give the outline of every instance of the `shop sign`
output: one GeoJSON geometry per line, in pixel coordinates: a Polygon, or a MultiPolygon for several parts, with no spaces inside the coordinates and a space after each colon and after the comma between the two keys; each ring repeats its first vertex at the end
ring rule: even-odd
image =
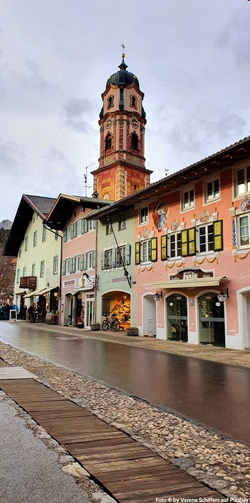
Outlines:
{"type": "Polygon", "coordinates": [[[202,269],[198,268],[191,268],[189,269],[182,269],[184,270],[178,272],[174,275],[170,277],[170,280],[176,281],[177,280],[194,280],[200,278],[214,277],[213,276],[213,272],[204,272],[202,269]]]}

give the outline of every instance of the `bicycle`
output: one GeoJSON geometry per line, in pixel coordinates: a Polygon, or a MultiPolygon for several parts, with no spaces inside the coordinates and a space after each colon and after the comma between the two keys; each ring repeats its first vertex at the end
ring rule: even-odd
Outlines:
{"type": "Polygon", "coordinates": [[[101,328],[103,331],[107,331],[108,329],[112,331],[119,331],[120,327],[120,323],[117,317],[115,317],[112,315],[111,319],[107,316],[109,315],[104,313],[103,316],[105,316],[105,320],[103,320],[101,327],[101,328]]]}
{"type": "Polygon", "coordinates": [[[70,315],[69,314],[66,322],[67,326],[72,326],[72,316],[70,315]]]}

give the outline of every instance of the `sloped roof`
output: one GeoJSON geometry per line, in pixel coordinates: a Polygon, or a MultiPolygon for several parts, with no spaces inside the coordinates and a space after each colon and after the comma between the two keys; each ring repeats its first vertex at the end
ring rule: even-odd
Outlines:
{"type": "Polygon", "coordinates": [[[113,213],[126,207],[132,206],[140,201],[144,201],[155,196],[157,198],[171,190],[182,187],[186,183],[195,183],[196,180],[206,175],[211,173],[215,170],[222,169],[250,155],[250,135],[241,140],[201,160],[155,182],[142,189],[111,204],[109,208],[103,208],[92,212],[86,219],[96,218],[100,218],[108,214],[113,213]]]}
{"type": "Polygon", "coordinates": [[[56,200],[55,198],[24,194],[21,199],[10,231],[9,236],[4,249],[3,255],[12,256],[17,256],[20,245],[24,238],[25,233],[34,211],[38,214],[41,219],[44,220],[49,212],[53,205],[56,200]]]}

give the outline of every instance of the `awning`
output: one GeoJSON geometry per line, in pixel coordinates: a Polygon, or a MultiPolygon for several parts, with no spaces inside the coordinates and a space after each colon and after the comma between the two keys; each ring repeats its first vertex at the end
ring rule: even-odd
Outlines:
{"type": "Polygon", "coordinates": [[[14,295],[18,296],[21,295],[26,295],[26,290],[22,290],[24,291],[19,291],[14,293],[14,295]]]}
{"type": "Polygon", "coordinates": [[[165,281],[161,281],[153,283],[152,282],[150,286],[157,288],[167,289],[180,288],[190,288],[209,287],[216,286],[231,280],[224,276],[219,277],[204,277],[192,279],[171,280],[165,281]]]}
{"type": "Polygon", "coordinates": [[[33,291],[30,293],[24,296],[24,298],[29,298],[33,296],[42,295],[46,289],[47,288],[43,288],[43,289],[33,291]]]}
{"type": "Polygon", "coordinates": [[[59,286],[55,286],[53,287],[49,287],[44,289],[42,293],[43,294],[49,293],[50,291],[54,290],[58,290],[59,288],[59,286]]]}

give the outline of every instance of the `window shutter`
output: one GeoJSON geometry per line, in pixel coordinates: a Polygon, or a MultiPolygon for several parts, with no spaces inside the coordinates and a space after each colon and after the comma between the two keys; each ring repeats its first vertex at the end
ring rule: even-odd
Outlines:
{"type": "Polygon", "coordinates": [[[87,221],[84,219],[82,219],[81,230],[82,234],[87,232],[87,221]]]}
{"type": "Polygon", "coordinates": [[[72,273],[73,271],[73,258],[70,258],[69,261],[69,272],[72,273]]]}
{"type": "Polygon", "coordinates": [[[115,268],[116,266],[116,248],[113,248],[112,251],[112,268],[115,268]]]}
{"type": "Polygon", "coordinates": [[[188,255],[195,255],[196,251],[196,241],[195,237],[196,231],[195,227],[191,227],[193,228],[188,229],[188,255]]]}
{"type": "Polygon", "coordinates": [[[67,229],[68,228],[64,229],[63,234],[63,239],[65,243],[67,240],[67,229]]]}
{"type": "Polygon", "coordinates": [[[221,220],[217,221],[216,220],[213,224],[214,242],[214,251],[219,251],[223,249],[223,221],[221,220]]]}
{"type": "Polygon", "coordinates": [[[92,255],[93,258],[92,259],[93,263],[92,261],[92,267],[95,268],[96,266],[96,252],[97,251],[93,250],[92,255]]]}
{"type": "Polygon", "coordinates": [[[83,254],[81,254],[80,259],[80,270],[83,271],[83,254]]]}
{"type": "Polygon", "coordinates": [[[101,270],[104,270],[104,252],[101,252],[101,270]]]}
{"type": "Polygon", "coordinates": [[[77,222],[74,222],[73,227],[73,237],[75,238],[77,235],[77,222]]]}
{"type": "Polygon", "coordinates": [[[66,273],[66,262],[64,259],[62,266],[62,274],[65,275],[66,273]]]}
{"type": "Polygon", "coordinates": [[[162,237],[161,235],[161,260],[167,260],[168,256],[167,258],[167,235],[163,235],[162,237]]]}
{"type": "Polygon", "coordinates": [[[96,229],[97,225],[97,221],[95,220],[93,220],[93,229],[96,229]]]}
{"type": "Polygon", "coordinates": [[[157,238],[155,237],[151,239],[151,260],[152,262],[156,262],[157,260],[157,238]]]}
{"type": "Polygon", "coordinates": [[[140,242],[136,242],[135,245],[135,264],[138,265],[139,265],[141,260],[140,259],[140,242]]]}
{"type": "Polygon", "coordinates": [[[195,234],[196,232],[195,227],[191,227],[193,228],[182,230],[181,233],[181,254],[182,256],[195,255],[196,251],[195,234]]]}
{"type": "Polygon", "coordinates": [[[87,268],[87,254],[85,254],[87,253],[83,254],[83,270],[86,270],[87,268]]]}
{"type": "Polygon", "coordinates": [[[128,243],[125,247],[125,265],[130,265],[131,263],[131,245],[129,244],[128,243]]]}
{"type": "Polygon", "coordinates": [[[73,257],[72,260],[72,273],[75,273],[76,269],[76,257],[73,257]]]}

